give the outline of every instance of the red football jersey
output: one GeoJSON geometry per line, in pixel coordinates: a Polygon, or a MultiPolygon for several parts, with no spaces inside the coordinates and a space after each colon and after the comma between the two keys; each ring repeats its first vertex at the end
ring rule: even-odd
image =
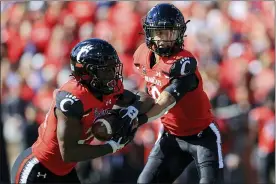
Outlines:
{"type": "MultiPolygon", "coordinates": [[[[119,92],[115,94],[108,95],[103,97],[103,101],[99,100],[91,94],[86,87],[79,83],[75,79],[71,79],[66,83],[59,89],[54,93],[54,99],[52,103],[51,107],[45,118],[44,122],[40,125],[39,130],[39,136],[37,141],[33,144],[32,149],[33,153],[42,164],[52,172],[57,175],[66,175],[76,166],[76,162],[68,163],[63,162],[61,155],[57,138],[57,118],[55,117],[54,110],[56,107],[56,94],[61,91],[70,93],[71,95],[64,97],[64,102],[70,98],[76,101],[80,100],[82,103],[84,111],[85,112],[81,120],[81,122],[83,129],[82,139],[77,142],[80,144],[89,144],[93,141],[93,137],[91,133],[91,129],[94,119],[98,116],[105,113],[105,110],[112,108],[116,101],[118,95],[123,92],[123,87],[121,87],[119,92]]],[[[122,82],[120,85],[122,86],[122,82]]]]}
{"type": "MultiPolygon", "coordinates": [[[[213,115],[211,111],[211,105],[207,96],[203,89],[202,78],[197,68],[196,69],[195,73],[199,81],[198,87],[194,90],[185,94],[175,106],[169,110],[166,114],[161,117],[161,121],[163,124],[165,130],[174,135],[181,136],[186,136],[196,134],[202,130],[208,127],[210,123],[214,120],[213,115]]],[[[185,65],[187,65],[191,62],[184,59],[189,58],[195,58],[192,54],[186,50],[183,50],[177,54],[170,57],[160,57],[160,61],[150,68],[150,58],[153,52],[147,48],[146,44],[142,44],[136,51],[134,55],[134,64],[138,70],[140,74],[146,82],[148,92],[153,98],[157,99],[161,93],[166,87],[170,85],[170,79],[172,70],[176,70],[175,67],[179,67],[179,74],[185,74],[185,65]],[[182,59],[181,63],[175,63],[182,59]]]]}

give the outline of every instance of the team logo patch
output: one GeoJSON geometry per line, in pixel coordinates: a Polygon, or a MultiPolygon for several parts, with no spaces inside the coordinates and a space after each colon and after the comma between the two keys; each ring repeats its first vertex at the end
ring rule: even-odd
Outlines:
{"type": "Polygon", "coordinates": [[[113,104],[112,103],[111,99],[110,99],[106,101],[106,106],[113,104]]]}
{"type": "Polygon", "coordinates": [[[189,57],[185,57],[183,58],[182,58],[180,62],[182,66],[181,65],[181,69],[180,74],[183,75],[187,75],[191,72],[189,71],[185,72],[186,68],[186,64],[190,64],[190,62],[189,57]]]}
{"type": "Polygon", "coordinates": [[[76,96],[72,95],[69,95],[69,94],[65,96],[65,100],[64,98],[60,103],[60,108],[63,112],[67,112],[68,110],[68,106],[72,105],[75,102],[79,100],[76,96]]]}
{"type": "Polygon", "coordinates": [[[93,47],[92,45],[87,45],[83,47],[79,50],[79,51],[77,55],[77,59],[76,57],[77,61],[77,62],[81,63],[82,61],[81,57],[83,54],[87,54],[93,47]]]}
{"type": "Polygon", "coordinates": [[[39,172],[37,173],[37,177],[43,177],[45,179],[47,175],[47,173],[41,174],[43,173],[39,172]]]}

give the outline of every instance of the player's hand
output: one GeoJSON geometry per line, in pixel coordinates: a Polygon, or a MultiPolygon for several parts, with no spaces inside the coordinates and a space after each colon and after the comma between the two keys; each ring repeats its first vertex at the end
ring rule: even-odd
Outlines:
{"type": "Polygon", "coordinates": [[[126,108],[122,109],[114,109],[110,110],[110,113],[116,115],[118,118],[118,123],[115,123],[113,126],[114,135],[112,136],[128,136],[131,131],[135,128],[137,128],[139,124],[138,121],[138,119],[135,114],[134,116],[134,117],[130,117],[127,115],[130,110],[130,108],[126,108]]]}
{"type": "Polygon", "coordinates": [[[139,112],[137,108],[133,106],[127,106],[129,107],[120,109],[119,114],[122,119],[127,120],[131,122],[137,117],[139,112]]]}
{"type": "Polygon", "coordinates": [[[106,142],[112,147],[113,150],[113,153],[121,149],[131,142],[134,138],[137,130],[138,128],[138,120],[136,117],[133,121],[132,126],[124,126],[114,135],[113,136],[110,141],[106,142]]]}
{"type": "Polygon", "coordinates": [[[122,122],[123,122],[124,126],[125,126],[129,129],[131,129],[133,125],[133,120],[137,118],[139,112],[138,109],[133,106],[127,106],[129,107],[120,109],[119,114],[120,117],[122,122]]]}
{"type": "Polygon", "coordinates": [[[119,150],[123,148],[123,147],[126,145],[122,143],[122,141],[123,137],[121,137],[117,140],[112,139],[106,142],[108,144],[112,147],[113,153],[114,153],[119,150]]]}
{"type": "Polygon", "coordinates": [[[126,146],[127,144],[133,140],[133,137],[129,136],[119,136],[117,135],[113,137],[112,136],[111,140],[107,141],[106,143],[110,145],[112,147],[113,151],[113,153],[114,153],[119,150],[126,146]]]}

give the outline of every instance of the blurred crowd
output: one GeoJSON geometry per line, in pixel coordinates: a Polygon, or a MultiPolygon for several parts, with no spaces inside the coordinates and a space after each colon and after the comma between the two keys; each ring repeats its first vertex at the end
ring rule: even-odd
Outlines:
{"type": "MultiPolygon", "coordinates": [[[[182,11],[186,20],[192,20],[187,25],[185,41],[185,48],[190,51],[196,56],[204,82],[204,88],[210,98],[217,121],[222,131],[225,168],[225,183],[253,183],[257,181],[264,183],[275,182],[275,116],[274,107],[275,99],[274,72],[275,60],[274,27],[275,7],[273,1],[202,1],[170,1],[182,11]]],[[[80,41],[92,37],[102,38],[108,41],[115,47],[124,66],[123,74],[126,88],[143,90],[143,84],[133,69],[132,62],[132,56],[135,50],[144,40],[142,25],[142,19],[150,8],[160,2],[156,1],[125,1],[119,2],[105,1],[33,1],[23,2],[1,1],[1,119],[3,123],[3,134],[5,139],[8,163],[10,167],[20,152],[33,144],[37,136],[37,127],[42,123],[51,103],[53,90],[68,80],[70,74],[69,61],[69,54],[73,46],[80,41]]],[[[79,163],[78,168],[80,179],[85,183],[135,182],[145,163],[150,150],[157,138],[161,126],[160,122],[156,121],[143,126],[137,133],[133,143],[119,153],[85,162],[79,163]]],[[[183,183],[187,176],[184,172],[176,181],[183,183]]]]}

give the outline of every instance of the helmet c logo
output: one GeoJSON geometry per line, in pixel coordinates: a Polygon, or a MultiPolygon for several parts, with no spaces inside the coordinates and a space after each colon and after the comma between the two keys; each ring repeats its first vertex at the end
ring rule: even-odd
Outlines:
{"type": "Polygon", "coordinates": [[[77,62],[80,62],[80,56],[83,54],[81,53],[86,53],[86,55],[89,51],[90,50],[94,47],[91,45],[85,45],[87,46],[82,47],[78,53],[77,56],[76,60],[77,58],[77,62]]]}

